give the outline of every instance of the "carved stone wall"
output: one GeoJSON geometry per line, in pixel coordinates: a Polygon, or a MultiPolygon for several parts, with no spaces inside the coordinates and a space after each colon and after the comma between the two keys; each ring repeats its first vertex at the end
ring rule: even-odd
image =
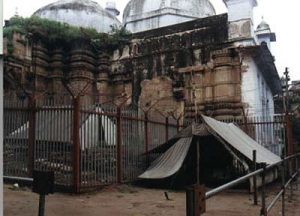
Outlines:
{"type": "Polygon", "coordinates": [[[8,80],[12,76],[19,79],[29,91],[40,93],[44,92],[54,95],[68,93],[66,87],[76,95],[85,89],[85,103],[104,102],[112,100],[117,103],[121,103],[127,98],[127,104],[135,103],[147,109],[153,107],[165,115],[171,114],[191,119],[201,113],[214,116],[220,119],[235,117],[239,119],[242,115],[241,90],[241,61],[239,53],[228,41],[228,28],[227,15],[219,15],[177,25],[134,34],[131,44],[117,49],[112,54],[105,50],[94,50],[88,42],[78,41],[70,45],[59,45],[49,46],[40,41],[22,38],[23,42],[19,44],[15,38],[16,48],[12,54],[7,54],[5,58],[5,72],[8,80]]]}

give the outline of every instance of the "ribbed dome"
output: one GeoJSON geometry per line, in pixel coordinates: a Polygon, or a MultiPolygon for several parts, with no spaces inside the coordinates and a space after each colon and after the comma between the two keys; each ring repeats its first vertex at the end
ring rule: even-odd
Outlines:
{"type": "MultiPolygon", "coordinates": [[[[126,26],[128,22],[129,23],[137,22],[141,20],[152,19],[155,17],[166,15],[172,15],[175,17],[176,23],[184,22],[189,20],[215,15],[215,10],[211,3],[207,0],[131,0],[127,5],[124,11],[123,16],[123,22],[126,26]]],[[[161,22],[160,20],[156,20],[157,24],[153,27],[158,27],[165,26],[165,22],[161,22]]],[[[169,24],[174,24],[171,19],[169,24]]],[[[149,26],[149,24],[146,24],[149,21],[145,21],[145,24],[149,26]]]]}
{"type": "Polygon", "coordinates": [[[107,33],[111,31],[111,26],[114,25],[120,26],[121,24],[119,20],[101,7],[98,3],[93,1],[87,0],[61,0],[54,3],[48,5],[39,9],[32,15],[52,20],[70,24],[74,26],[94,28],[99,32],[103,32],[107,33]]]}

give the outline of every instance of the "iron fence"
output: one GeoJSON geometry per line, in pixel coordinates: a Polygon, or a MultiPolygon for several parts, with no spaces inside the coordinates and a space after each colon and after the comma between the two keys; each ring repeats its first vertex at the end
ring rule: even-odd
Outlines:
{"type": "Polygon", "coordinates": [[[239,125],[243,126],[244,129],[249,136],[250,136],[260,144],[274,153],[280,156],[286,152],[284,148],[286,141],[286,121],[285,116],[281,115],[273,115],[275,116],[259,117],[248,117],[246,121],[240,122],[239,125]]]}
{"type": "Polygon", "coordinates": [[[28,126],[29,115],[28,108],[28,101],[11,99],[13,100],[4,101],[4,120],[4,128],[3,132],[5,138],[3,144],[3,163],[4,175],[9,173],[10,175],[22,177],[26,177],[28,172],[28,133],[24,134],[25,137],[22,138],[17,136],[17,135],[21,129],[28,126]]]}
{"type": "MultiPolygon", "coordinates": [[[[285,194],[289,185],[290,189],[291,196],[293,190],[292,186],[293,182],[298,177],[299,173],[299,167],[300,153],[296,153],[298,154],[291,155],[287,157],[276,163],[269,165],[263,164],[262,168],[259,169],[245,175],[228,183],[213,189],[205,193],[203,199],[206,200],[222,192],[253,178],[255,182],[258,175],[262,178],[261,187],[261,207],[260,216],[268,216],[277,202],[281,199],[282,204],[281,215],[285,215],[285,194]],[[281,189],[270,202],[271,203],[267,204],[266,199],[267,196],[266,191],[266,180],[267,170],[280,169],[281,173],[281,189]]],[[[257,205],[257,200],[258,192],[256,189],[253,194],[254,198],[254,204],[257,205]]],[[[252,162],[256,163],[255,161],[252,162]]]]}
{"type": "Polygon", "coordinates": [[[14,177],[31,177],[33,169],[44,171],[54,171],[56,185],[78,192],[105,185],[133,181],[145,170],[147,158],[144,153],[167,141],[170,137],[176,134],[179,127],[179,121],[153,112],[149,114],[133,106],[127,107],[114,104],[98,104],[86,105],[78,97],[71,100],[67,95],[65,99],[61,98],[45,100],[36,100],[32,99],[20,102],[7,99],[4,109],[5,116],[4,123],[4,175],[14,177]]]}
{"type": "Polygon", "coordinates": [[[249,116],[242,119],[227,119],[221,121],[228,123],[233,123],[237,125],[254,140],[275,154],[281,156],[288,152],[285,148],[287,141],[287,133],[286,135],[287,127],[287,120],[285,115],[273,115],[271,116],[249,116]]]}
{"type": "MultiPolygon", "coordinates": [[[[86,105],[86,102],[79,97],[73,98],[68,95],[45,100],[28,98],[22,100],[5,98],[4,103],[4,175],[15,177],[31,177],[32,170],[54,171],[56,184],[77,192],[103,185],[134,181],[158,155],[154,154],[150,156],[146,153],[164,143],[176,134],[182,128],[181,121],[170,116],[165,116],[158,112],[141,110],[138,106],[124,106],[111,103],[86,105]]],[[[249,118],[242,120],[228,120],[237,124],[254,139],[278,155],[284,150],[286,137],[285,133],[286,121],[282,116],[267,118],[249,118]]]]}

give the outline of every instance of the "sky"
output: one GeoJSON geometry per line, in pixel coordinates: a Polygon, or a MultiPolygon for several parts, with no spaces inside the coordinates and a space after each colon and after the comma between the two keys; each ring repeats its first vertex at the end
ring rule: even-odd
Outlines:
{"type": "MultiPolygon", "coordinates": [[[[296,54],[300,52],[300,43],[299,39],[300,35],[300,30],[298,22],[300,19],[300,2],[296,0],[287,0],[283,1],[275,0],[258,0],[258,5],[254,10],[254,23],[255,27],[261,22],[262,18],[270,25],[272,31],[276,33],[277,41],[272,43],[272,52],[275,57],[275,61],[279,75],[282,76],[286,67],[288,67],[290,72],[290,76],[292,80],[300,80],[300,54],[296,54]]],[[[17,13],[21,16],[28,17],[41,7],[56,1],[57,0],[3,0],[4,4],[4,20],[8,19],[17,13]]],[[[227,10],[222,0],[210,0],[216,10],[217,14],[226,13],[227,10]]],[[[115,0],[118,9],[121,11],[121,15],[118,16],[119,20],[122,21],[122,12],[125,7],[129,0],[115,0]]],[[[107,0],[94,0],[104,7],[107,0]]]]}

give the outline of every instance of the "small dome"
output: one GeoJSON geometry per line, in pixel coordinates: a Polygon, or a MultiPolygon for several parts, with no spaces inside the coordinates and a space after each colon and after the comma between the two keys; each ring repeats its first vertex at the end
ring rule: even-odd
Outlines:
{"type": "Polygon", "coordinates": [[[268,23],[266,23],[263,19],[261,22],[257,27],[256,31],[261,31],[270,30],[270,27],[268,23]]]}
{"type": "MultiPolygon", "coordinates": [[[[124,10],[123,17],[123,24],[137,22],[141,20],[145,20],[145,26],[149,25],[146,20],[157,18],[157,17],[166,15],[170,15],[176,16],[176,23],[184,22],[189,20],[211,16],[216,14],[215,10],[209,0],[163,0],[131,0],[127,5],[124,10]]],[[[164,24],[161,20],[156,20],[157,24],[154,26],[155,28],[168,25],[166,21],[164,24]]],[[[169,22],[173,22],[170,19],[169,22]]]]}
{"type": "Polygon", "coordinates": [[[70,24],[70,25],[88,28],[95,28],[98,32],[102,32],[107,33],[111,31],[111,26],[115,25],[120,26],[121,24],[119,20],[114,16],[107,11],[102,8],[98,3],[90,0],[61,0],[41,8],[34,13],[33,16],[39,16],[39,17],[70,24]]]}

